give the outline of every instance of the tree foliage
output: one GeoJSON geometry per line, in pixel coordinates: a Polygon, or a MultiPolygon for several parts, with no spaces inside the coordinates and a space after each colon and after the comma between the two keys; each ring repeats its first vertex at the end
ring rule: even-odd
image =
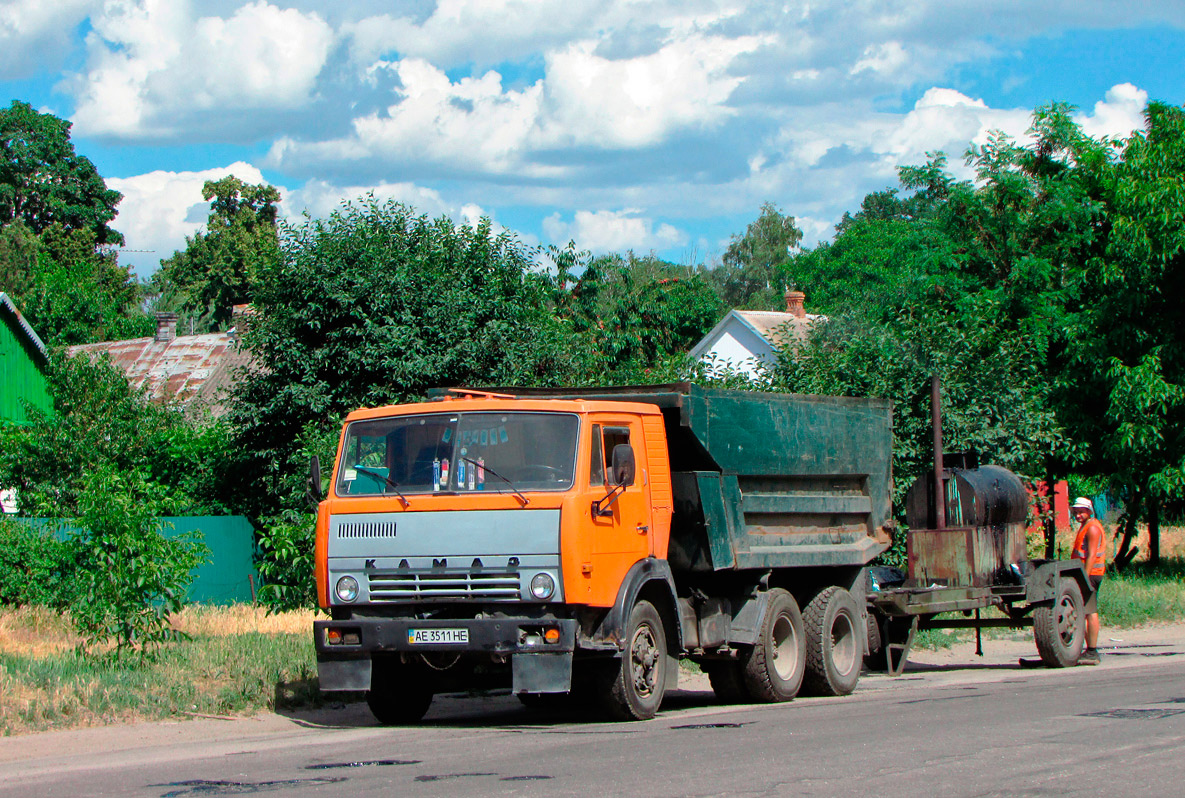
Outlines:
{"type": "Polygon", "coordinates": [[[558,317],[568,322],[585,349],[585,379],[602,384],[654,381],[669,371],[673,361],[706,334],[718,322],[725,309],[712,287],[694,269],[665,262],[652,256],[640,257],[633,254],[593,257],[570,243],[566,249],[552,248],[548,256],[556,267],[553,299],[558,317]]]}
{"type": "Polygon", "coordinates": [[[704,272],[704,276],[717,291],[724,303],[730,308],[744,307],[755,310],[784,310],[783,295],[786,287],[784,266],[801,240],[802,232],[797,226],[793,217],[782,214],[779,208],[770,201],[762,205],[758,219],[748,225],[744,234],[733,236],[722,258],[721,264],[704,272]]]}
{"type": "Polygon", "coordinates": [[[70,231],[89,231],[98,245],[123,244],[123,237],[107,225],[116,215],[115,209],[123,195],[108,188],[90,160],[76,154],[70,138],[71,123],[50,114],[39,113],[28,104],[15,99],[8,108],[0,111],[0,226],[20,219],[37,234],[57,224],[70,231]]]}
{"type": "Polygon", "coordinates": [[[414,399],[439,386],[562,383],[575,379],[574,350],[578,349],[569,326],[550,312],[548,281],[534,269],[529,251],[508,234],[494,235],[487,219],[476,226],[457,225],[446,217],[430,219],[401,204],[368,199],[345,205],[325,220],[314,220],[282,230],[282,257],[261,272],[253,299],[258,312],[244,338],[259,366],[238,385],[232,414],[239,448],[245,455],[243,483],[258,500],[292,504],[299,501],[300,473],[308,467],[303,444],[326,436],[342,415],[356,408],[414,399]]]}
{"type": "Polygon", "coordinates": [[[57,223],[37,235],[21,220],[0,228],[0,284],[13,298],[40,337],[51,347],[139,337],[151,335],[154,321],[139,307],[143,292],[127,268],[120,266],[114,252],[99,247],[91,230],[69,230],[57,223]]]}
{"type": "Polygon", "coordinates": [[[203,332],[225,327],[230,320],[233,305],[250,302],[252,289],[260,273],[276,262],[279,255],[276,203],[280,201],[280,191],[267,184],[249,185],[231,175],[217,181],[207,181],[203,187],[203,198],[212,203],[206,229],[186,239],[186,248],[161,262],[161,268],[153,277],[154,287],[158,293],[157,309],[179,312],[184,327],[192,320],[195,331],[203,332]]]}
{"type": "Polygon", "coordinates": [[[190,418],[169,407],[149,402],[143,393],[132,388],[123,373],[104,360],[92,360],[86,356],[69,357],[60,352],[52,355],[47,375],[54,409],[47,413],[30,407],[29,424],[0,426],[0,484],[17,489],[19,506],[25,515],[72,518],[82,513],[87,487],[98,475],[117,474],[129,485],[151,493],[156,506],[166,515],[220,514],[227,511],[222,484],[227,448],[227,430],[223,423],[190,418]]]}

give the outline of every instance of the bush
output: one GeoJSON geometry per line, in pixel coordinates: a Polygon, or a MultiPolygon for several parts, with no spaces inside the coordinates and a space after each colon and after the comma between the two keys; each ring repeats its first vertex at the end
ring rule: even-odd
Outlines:
{"type": "Polygon", "coordinates": [[[7,518],[0,517],[0,604],[20,606],[33,605],[62,609],[74,604],[78,591],[76,553],[70,543],[57,537],[51,531],[32,529],[7,518]]]}
{"type": "Polygon", "coordinates": [[[193,571],[210,553],[197,534],[166,538],[157,519],[158,504],[145,490],[144,483],[130,482],[113,471],[101,470],[92,474],[80,499],[82,514],[78,522],[82,529],[73,542],[82,565],[80,577],[83,599],[72,608],[72,619],[87,649],[113,641],[117,656],[136,650],[142,656],[152,656],[160,645],[177,637],[169,623],[169,616],[182,608],[193,571]]]}
{"type": "Polygon", "coordinates": [[[275,612],[316,607],[316,596],[314,567],[315,515],[287,510],[281,515],[265,520],[258,537],[260,556],[257,569],[264,583],[259,592],[259,600],[275,612]]]}

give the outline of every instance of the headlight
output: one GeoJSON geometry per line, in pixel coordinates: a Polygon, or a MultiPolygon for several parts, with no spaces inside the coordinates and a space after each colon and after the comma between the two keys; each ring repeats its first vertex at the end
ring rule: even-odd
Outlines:
{"type": "Polygon", "coordinates": [[[341,601],[349,603],[357,599],[359,591],[359,586],[357,580],[351,576],[343,576],[336,582],[336,592],[337,596],[341,601]]]}
{"type": "Polygon", "coordinates": [[[530,585],[530,590],[533,597],[537,599],[544,600],[549,598],[553,595],[555,588],[555,583],[553,578],[548,573],[538,573],[532,579],[530,585]]]}

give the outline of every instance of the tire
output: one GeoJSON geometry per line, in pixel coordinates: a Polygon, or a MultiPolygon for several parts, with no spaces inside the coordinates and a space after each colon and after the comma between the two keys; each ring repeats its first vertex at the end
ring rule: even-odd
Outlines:
{"type": "Polygon", "coordinates": [[[605,710],[611,719],[627,721],[653,719],[661,704],[665,690],[668,662],[665,632],[660,615],[654,606],[643,599],[635,605],[630,614],[625,637],[626,646],[620,658],[613,661],[606,669],[601,691],[605,704],[605,710]]]}
{"type": "Polygon", "coordinates": [[[864,656],[864,664],[867,669],[872,672],[882,673],[888,671],[888,666],[881,633],[879,618],[871,609],[867,614],[867,639],[866,652],[864,656]]]}
{"type": "Polygon", "coordinates": [[[366,692],[366,702],[375,718],[383,725],[409,725],[419,723],[428,710],[434,695],[434,687],[431,679],[422,669],[399,662],[386,662],[374,661],[371,690],[366,692]]]}
{"type": "Polygon", "coordinates": [[[702,667],[708,675],[712,689],[719,701],[726,704],[749,703],[752,699],[747,690],[745,683],[743,662],[730,660],[719,660],[705,663],[702,667]]]}
{"type": "Polygon", "coordinates": [[[1081,589],[1076,580],[1064,577],[1059,579],[1058,592],[1052,605],[1034,609],[1034,638],[1042,661],[1049,667],[1069,667],[1076,664],[1083,650],[1085,630],[1084,602],[1081,589]]]}
{"type": "Polygon", "coordinates": [[[855,688],[860,676],[863,650],[862,636],[866,636],[866,625],[860,622],[859,609],[853,596],[846,589],[831,585],[822,591],[808,604],[803,616],[806,641],[806,670],[803,683],[803,693],[811,695],[839,696],[850,694],[855,688]]]}
{"type": "Polygon", "coordinates": [[[803,681],[805,671],[806,649],[803,618],[797,603],[791,594],[781,588],[769,591],[765,617],[756,643],[748,653],[743,669],[744,685],[748,694],[754,701],[766,703],[789,701],[797,694],[803,681]]]}

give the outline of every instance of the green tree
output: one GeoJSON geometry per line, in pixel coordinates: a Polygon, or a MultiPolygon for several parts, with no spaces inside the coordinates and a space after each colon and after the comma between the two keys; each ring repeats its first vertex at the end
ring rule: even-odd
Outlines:
{"type": "Polygon", "coordinates": [[[550,308],[547,279],[536,269],[530,252],[509,234],[493,235],[488,219],[475,226],[457,225],[447,218],[429,219],[398,203],[381,203],[371,197],[342,207],[325,220],[314,220],[282,230],[282,259],[261,271],[253,299],[258,313],[243,338],[258,365],[237,387],[231,415],[236,429],[236,447],[242,454],[243,501],[261,515],[300,504],[309,448],[352,409],[424,397],[428,389],[440,386],[569,383],[578,370],[572,350],[579,349],[568,325],[556,319],[550,308]]]}
{"type": "Polygon", "coordinates": [[[143,291],[128,269],[119,265],[114,251],[98,247],[91,230],[69,230],[56,223],[37,236],[21,220],[0,228],[0,274],[11,295],[43,340],[51,347],[139,337],[152,334],[153,322],[140,306],[143,291]]]}
{"type": "Polygon", "coordinates": [[[203,332],[225,327],[230,320],[233,306],[250,301],[252,288],[260,273],[279,258],[276,203],[281,199],[279,191],[268,184],[250,185],[231,175],[217,181],[206,181],[202,197],[212,203],[206,229],[186,238],[186,248],[161,262],[161,269],[151,278],[158,294],[157,309],[176,311],[183,317],[182,326],[192,319],[195,330],[203,332]]]}
{"type": "Polygon", "coordinates": [[[744,307],[757,310],[784,310],[783,295],[786,287],[783,266],[790,259],[792,251],[801,241],[802,233],[791,216],[783,215],[775,204],[767,202],[762,205],[758,219],[748,225],[743,235],[734,235],[718,266],[705,271],[704,275],[717,291],[728,308],[744,307]]]}
{"type": "Polygon", "coordinates": [[[58,223],[69,231],[88,230],[98,245],[117,245],[123,243],[123,237],[107,225],[116,215],[116,206],[123,197],[119,192],[108,188],[90,160],[76,154],[70,135],[71,123],[50,114],[39,113],[26,103],[14,100],[8,108],[0,111],[0,226],[20,219],[37,234],[58,223]]]}
{"type": "Polygon", "coordinates": [[[1059,375],[1059,400],[1074,438],[1081,442],[1084,469],[1110,478],[1114,490],[1125,499],[1124,537],[1115,561],[1122,566],[1135,554],[1130,545],[1140,519],[1149,521],[1151,557],[1158,558],[1158,531],[1161,506],[1185,501],[1185,326],[1181,325],[1180,298],[1185,287],[1185,110],[1153,102],[1146,109],[1146,128],[1123,142],[1120,157],[1087,162],[1082,166],[1100,186],[1105,212],[1097,225],[1100,244],[1087,266],[1067,324],[1069,335],[1059,375]]]}
{"type": "Polygon", "coordinates": [[[51,517],[75,517],[81,513],[86,490],[97,474],[117,473],[137,491],[150,492],[164,515],[224,514],[227,510],[222,483],[227,455],[227,430],[224,423],[191,419],[169,407],[149,402],[142,392],[131,388],[124,374],[104,360],[93,360],[85,356],[69,357],[59,352],[51,356],[48,374],[53,413],[31,410],[28,425],[0,427],[0,484],[17,489],[19,506],[24,514],[51,517]]]}
{"type": "Polygon", "coordinates": [[[706,334],[718,322],[725,308],[712,287],[692,268],[668,263],[652,256],[638,257],[632,253],[594,258],[587,252],[578,252],[572,242],[563,250],[553,247],[548,255],[557,268],[554,299],[558,316],[570,323],[587,348],[587,378],[598,383],[652,382],[668,372],[675,359],[706,334]]]}

